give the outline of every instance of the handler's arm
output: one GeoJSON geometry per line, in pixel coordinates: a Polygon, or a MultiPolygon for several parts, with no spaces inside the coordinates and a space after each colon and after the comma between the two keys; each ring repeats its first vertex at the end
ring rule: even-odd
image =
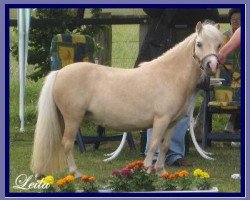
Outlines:
{"type": "Polygon", "coordinates": [[[240,42],[241,38],[240,40],[241,31],[240,26],[235,32],[229,41],[223,46],[219,52],[218,56],[220,64],[224,65],[225,62],[229,53],[230,53],[236,49],[240,47],[240,42]]]}

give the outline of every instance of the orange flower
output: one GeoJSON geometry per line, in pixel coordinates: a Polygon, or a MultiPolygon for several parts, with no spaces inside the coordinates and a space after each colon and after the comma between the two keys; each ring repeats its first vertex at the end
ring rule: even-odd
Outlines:
{"type": "Polygon", "coordinates": [[[134,164],[130,163],[126,165],[126,168],[131,169],[133,169],[133,165],[134,164]]]}
{"type": "Polygon", "coordinates": [[[84,176],[86,175],[82,176],[81,180],[83,181],[81,182],[88,182],[88,176],[84,176]]]}
{"type": "Polygon", "coordinates": [[[169,173],[168,172],[164,172],[162,175],[163,178],[168,179],[169,177],[169,173]]]}
{"type": "Polygon", "coordinates": [[[82,176],[81,180],[83,180],[81,181],[85,183],[86,182],[93,182],[91,183],[95,182],[95,177],[93,176],[82,176]]]}
{"type": "Polygon", "coordinates": [[[173,180],[177,179],[176,178],[176,175],[174,174],[170,174],[168,178],[168,179],[173,180]]]}
{"type": "Polygon", "coordinates": [[[187,174],[189,174],[187,170],[183,170],[179,172],[179,177],[184,177],[189,175],[187,174]]]}
{"type": "Polygon", "coordinates": [[[144,162],[141,160],[140,160],[136,162],[136,165],[140,166],[138,167],[143,167],[144,166],[144,162]]]}
{"type": "Polygon", "coordinates": [[[141,160],[137,160],[139,161],[135,161],[130,163],[126,165],[126,168],[131,169],[136,169],[134,170],[142,168],[144,166],[144,162],[141,160]]]}
{"type": "Polygon", "coordinates": [[[136,165],[132,168],[136,170],[141,168],[140,167],[140,166],[136,164],[136,165]]]}
{"type": "Polygon", "coordinates": [[[173,178],[175,179],[179,177],[179,173],[177,172],[176,172],[172,174],[173,178]]]}
{"type": "Polygon", "coordinates": [[[75,179],[75,177],[71,175],[69,175],[64,178],[66,183],[69,183],[74,181],[75,179]]]}
{"type": "Polygon", "coordinates": [[[56,184],[58,187],[62,187],[65,183],[65,180],[63,179],[59,179],[56,183],[56,184]]]}
{"type": "Polygon", "coordinates": [[[94,176],[90,176],[89,179],[90,182],[94,182],[95,181],[95,177],[94,176]]]}

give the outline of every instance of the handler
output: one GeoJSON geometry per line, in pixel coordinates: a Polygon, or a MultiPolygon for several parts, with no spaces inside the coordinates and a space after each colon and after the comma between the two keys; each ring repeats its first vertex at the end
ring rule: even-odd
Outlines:
{"type": "MultiPolygon", "coordinates": [[[[137,59],[135,63],[135,67],[138,67],[139,63],[152,60],[158,57],[178,43],[191,34],[195,31],[195,27],[198,21],[203,21],[209,19],[218,22],[219,18],[219,14],[217,9],[211,9],[207,8],[199,9],[172,9],[169,8],[165,9],[143,9],[146,14],[150,16],[151,22],[148,28],[148,31],[144,40],[137,59]]],[[[177,124],[174,130],[172,138],[166,158],[166,164],[174,166],[186,166],[184,167],[192,166],[192,164],[187,162],[183,159],[185,154],[185,137],[188,126],[188,118],[187,113],[177,124]]],[[[152,129],[147,129],[147,142],[145,151],[145,155],[147,155],[150,143],[152,133],[152,129]]],[[[156,152],[154,158],[156,160],[159,152],[156,152]]]]}

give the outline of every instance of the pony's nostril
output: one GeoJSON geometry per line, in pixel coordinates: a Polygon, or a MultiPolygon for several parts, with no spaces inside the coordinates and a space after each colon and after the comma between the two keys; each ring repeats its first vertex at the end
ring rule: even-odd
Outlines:
{"type": "Polygon", "coordinates": [[[215,73],[217,69],[217,63],[212,62],[208,62],[207,65],[207,67],[211,69],[213,73],[215,73]]]}
{"type": "Polygon", "coordinates": [[[208,68],[210,68],[211,62],[212,61],[207,62],[206,68],[207,67],[208,68]]]}

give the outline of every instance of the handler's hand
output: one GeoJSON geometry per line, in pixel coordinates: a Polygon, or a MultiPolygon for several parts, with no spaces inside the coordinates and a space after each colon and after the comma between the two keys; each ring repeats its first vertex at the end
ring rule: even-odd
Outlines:
{"type": "Polygon", "coordinates": [[[221,66],[224,66],[225,62],[226,62],[227,56],[221,51],[219,51],[218,56],[218,60],[221,66]]]}

